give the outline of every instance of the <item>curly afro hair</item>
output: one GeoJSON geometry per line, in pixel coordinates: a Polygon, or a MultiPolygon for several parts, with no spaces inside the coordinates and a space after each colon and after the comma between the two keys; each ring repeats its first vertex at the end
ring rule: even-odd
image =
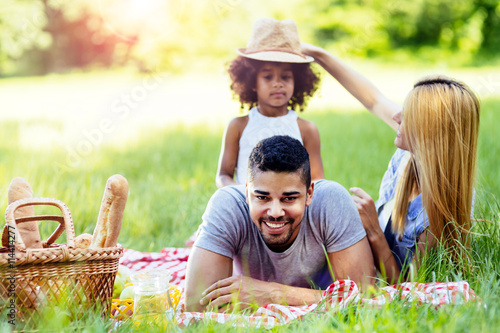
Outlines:
{"type": "Polygon", "coordinates": [[[299,172],[303,183],[309,188],[311,181],[310,164],[309,155],[307,151],[300,141],[287,135],[283,136],[277,135],[260,141],[253,149],[250,155],[248,167],[250,179],[254,178],[257,171],[266,172],[264,171],[283,172],[299,172]]]}
{"type": "MultiPolygon", "coordinates": [[[[256,80],[258,71],[265,62],[239,56],[230,63],[228,70],[231,81],[230,87],[234,94],[239,99],[242,111],[246,105],[250,109],[257,106],[257,93],[253,90],[256,86],[256,80]]],[[[294,78],[294,91],[292,97],[289,101],[289,108],[299,111],[303,111],[309,99],[315,93],[319,86],[320,80],[320,75],[314,72],[309,63],[292,63],[292,70],[294,78]]]]}

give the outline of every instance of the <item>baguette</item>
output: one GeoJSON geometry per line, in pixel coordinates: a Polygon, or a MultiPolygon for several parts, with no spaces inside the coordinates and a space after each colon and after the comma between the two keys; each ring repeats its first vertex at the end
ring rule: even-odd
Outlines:
{"type": "Polygon", "coordinates": [[[107,181],[95,229],[92,238],[90,248],[95,248],[112,247],[116,246],[122,222],[123,215],[128,195],[128,184],[126,179],[120,175],[112,175],[107,181]]]}
{"type": "MultiPolygon", "coordinates": [[[[27,248],[43,248],[37,221],[30,222],[16,223],[16,227],[22,240],[27,248]]],[[[38,292],[36,284],[28,280],[21,280],[16,282],[15,293],[19,301],[21,298],[24,305],[25,306],[32,309],[37,307],[38,303],[38,292]]],[[[15,177],[11,182],[8,189],[8,205],[18,200],[29,198],[33,198],[33,192],[28,182],[23,177],[15,177]]],[[[34,206],[25,206],[17,209],[14,216],[17,219],[25,217],[30,217],[35,215],[34,206]]],[[[8,242],[8,238],[7,225],[2,236],[2,243],[8,242]]]]}
{"type": "MultiPolygon", "coordinates": [[[[20,234],[22,240],[27,248],[43,248],[40,236],[38,225],[36,221],[31,222],[25,222],[17,224],[16,227],[20,234]]],[[[10,204],[18,200],[33,197],[33,192],[28,182],[23,177],[16,177],[10,183],[8,191],[8,203],[10,204]]],[[[15,219],[26,217],[30,217],[35,215],[34,210],[34,206],[25,206],[16,210],[15,215],[15,219]]],[[[8,233],[6,233],[4,227],[4,232],[2,236],[2,243],[5,247],[8,240],[8,233]]]]}

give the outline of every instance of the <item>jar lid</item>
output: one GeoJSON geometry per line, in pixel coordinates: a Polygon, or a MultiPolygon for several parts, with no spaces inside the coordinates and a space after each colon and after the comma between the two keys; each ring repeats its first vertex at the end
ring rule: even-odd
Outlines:
{"type": "Polygon", "coordinates": [[[133,284],[134,288],[134,292],[139,293],[160,293],[164,292],[168,290],[171,276],[171,272],[166,269],[149,269],[138,271],[131,275],[131,280],[133,284]]]}

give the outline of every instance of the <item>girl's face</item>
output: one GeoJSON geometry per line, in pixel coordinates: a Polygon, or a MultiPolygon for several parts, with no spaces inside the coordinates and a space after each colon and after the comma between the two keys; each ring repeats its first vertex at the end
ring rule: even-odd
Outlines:
{"type": "Polygon", "coordinates": [[[265,62],[260,68],[257,73],[256,84],[255,90],[257,94],[258,104],[261,110],[278,109],[287,109],[288,101],[292,98],[294,90],[294,78],[291,64],[287,63],[279,63],[265,62]]]}
{"type": "Polygon", "coordinates": [[[398,113],[393,114],[392,118],[397,122],[399,126],[398,128],[396,137],[394,142],[395,146],[401,149],[409,151],[409,146],[406,137],[404,129],[402,115],[401,111],[397,112],[398,113]]]}

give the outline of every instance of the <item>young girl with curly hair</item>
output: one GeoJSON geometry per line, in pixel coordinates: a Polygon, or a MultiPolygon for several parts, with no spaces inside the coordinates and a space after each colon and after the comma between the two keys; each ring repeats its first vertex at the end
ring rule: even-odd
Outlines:
{"type": "Polygon", "coordinates": [[[308,100],[318,88],[319,78],[311,69],[310,64],[315,59],[302,54],[296,24],[290,20],[279,21],[263,17],[255,22],[252,35],[246,48],[237,49],[239,56],[232,61],[228,70],[232,82],[230,87],[234,94],[238,96],[242,110],[246,105],[249,109],[248,115],[235,118],[228,125],[224,134],[216,179],[216,183],[219,188],[228,185],[245,184],[248,161],[251,150],[260,140],[276,135],[288,135],[299,140],[309,152],[312,180],[324,179],[324,174],[320,151],[320,139],[318,129],[313,122],[299,118],[294,110],[303,110],[308,100]]]}

